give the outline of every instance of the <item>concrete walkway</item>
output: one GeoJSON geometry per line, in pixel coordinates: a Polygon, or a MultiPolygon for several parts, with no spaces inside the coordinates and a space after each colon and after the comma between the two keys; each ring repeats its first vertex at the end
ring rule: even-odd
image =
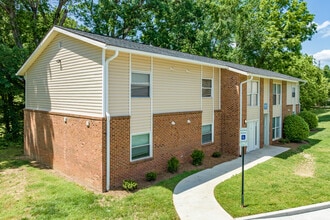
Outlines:
{"type": "MultiPolygon", "coordinates": [[[[219,205],[214,196],[214,188],[220,183],[230,178],[234,175],[241,173],[241,167],[242,159],[238,157],[237,159],[217,165],[212,168],[204,170],[188,177],[179,182],[179,183],[174,190],[173,199],[176,210],[181,220],[206,219],[204,220],[215,219],[228,220],[233,218],[219,205]]],[[[272,147],[266,147],[262,149],[251,152],[245,155],[245,170],[246,170],[275,156],[288,150],[288,148],[278,147],[270,146],[272,147]]]]}

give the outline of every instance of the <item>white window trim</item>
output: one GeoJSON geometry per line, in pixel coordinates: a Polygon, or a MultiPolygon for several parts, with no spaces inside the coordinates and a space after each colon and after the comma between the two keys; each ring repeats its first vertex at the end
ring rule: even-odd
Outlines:
{"type": "Polygon", "coordinates": [[[214,94],[213,93],[214,88],[213,79],[211,78],[202,78],[201,86],[202,88],[202,98],[213,98],[214,94]],[[203,96],[203,89],[206,88],[204,89],[209,89],[209,87],[203,87],[203,80],[210,80],[211,82],[211,96],[203,96]]]}
{"type": "Polygon", "coordinates": [[[250,107],[259,107],[260,99],[260,85],[259,81],[255,80],[251,81],[247,83],[250,83],[251,91],[247,91],[247,99],[248,99],[249,95],[254,96],[252,95],[257,95],[257,100],[256,98],[257,105],[249,105],[248,102],[249,104],[248,100],[247,101],[247,106],[250,107]],[[257,83],[257,93],[252,93],[252,85],[254,82],[257,83]]]}
{"type": "Polygon", "coordinates": [[[279,127],[279,132],[278,137],[273,138],[273,131],[275,128],[275,132],[277,127],[274,127],[274,123],[272,123],[272,138],[273,142],[275,140],[277,140],[281,138],[282,131],[282,127],[281,125],[282,123],[281,118],[280,116],[276,116],[272,118],[279,118],[279,125],[278,129],[279,127]]]}
{"type": "Polygon", "coordinates": [[[132,70],[130,76],[130,98],[135,98],[133,99],[138,98],[136,99],[143,98],[152,98],[151,88],[152,88],[151,84],[152,80],[151,73],[149,72],[140,71],[136,71],[132,70]],[[132,96],[132,88],[131,90],[132,85],[147,85],[149,86],[149,96],[141,97],[132,96]],[[149,82],[148,84],[146,83],[133,83],[132,76],[134,74],[140,74],[149,75],[149,82]]]}
{"type": "MultiPolygon", "coordinates": [[[[272,96],[275,96],[274,95],[274,87],[275,87],[276,103],[275,105],[273,104],[274,107],[275,106],[279,106],[282,105],[282,94],[283,96],[282,92],[283,88],[281,83],[273,83],[273,87],[272,96]],[[280,88],[280,93],[278,93],[277,89],[277,85],[279,85],[281,89],[280,88]],[[279,103],[277,103],[277,97],[280,96],[279,103]]],[[[274,99],[275,98],[273,97],[273,99],[274,99]]],[[[274,103],[274,100],[273,101],[273,103],[274,103]]]]}
{"type": "Polygon", "coordinates": [[[144,160],[150,158],[154,157],[153,156],[152,137],[152,132],[139,132],[141,133],[137,133],[131,134],[130,139],[130,162],[134,162],[144,160]],[[149,149],[150,155],[146,157],[135,159],[133,161],[132,156],[132,137],[138,135],[146,135],[144,134],[149,134],[149,149]]]}
{"type": "Polygon", "coordinates": [[[201,139],[201,143],[202,145],[206,145],[209,144],[214,143],[214,128],[213,123],[210,123],[206,124],[202,124],[202,129],[203,127],[204,126],[211,125],[211,133],[212,131],[211,138],[211,142],[209,142],[203,143],[203,134],[202,132],[201,139]]]}

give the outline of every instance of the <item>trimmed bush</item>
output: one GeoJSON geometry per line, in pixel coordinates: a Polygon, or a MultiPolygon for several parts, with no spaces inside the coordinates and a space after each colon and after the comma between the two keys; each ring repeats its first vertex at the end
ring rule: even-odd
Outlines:
{"type": "Polygon", "coordinates": [[[123,180],[123,184],[122,185],[123,189],[125,189],[127,191],[132,191],[136,189],[137,189],[138,186],[137,182],[136,182],[133,180],[123,180]]]}
{"type": "Polygon", "coordinates": [[[168,162],[168,164],[167,168],[168,172],[173,173],[178,171],[179,165],[179,161],[176,157],[172,157],[168,162]]]}
{"type": "Polygon", "coordinates": [[[212,157],[217,158],[221,157],[221,153],[217,151],[213,153],[212,156],[212,157]]]}
{"type": "Polygon", "coordinates": [[[192,164],[196,166],[201,165],[202,165],[202,164],[204,157],[204,152],[201,150],[194,150],[192,154],[191,153],[192,160],[193,158],[192,164]]]}
{"type": "Polygon", "coordinates": [[[146,175],[146,180],[149,181],[155,181],[157,177],[157,173],[153,172],[148,172],[146,175]]]}
{"type": "Polygon", "coordinates": [[[318,125],[318,118],[316,114],[312,112],[308,111],[303,111],[298,115],[303,118],[308,125],[310,130],[311,130],[317,127],[318,125]]]}
{"type": "Polygon", "coordinates": [[[290,115],[284,118],[284,127],[283,131],[285,138],[293,142],[300,142],[303,140],[307,139],[307,138],[309,135],[309,129],[308,125],[304,120],[303,118],[297,115],[290,115]]]}

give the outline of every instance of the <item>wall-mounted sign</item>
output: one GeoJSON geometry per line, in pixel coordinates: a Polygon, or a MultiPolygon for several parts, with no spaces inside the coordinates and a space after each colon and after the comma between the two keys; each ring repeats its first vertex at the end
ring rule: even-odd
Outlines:
{"type": "Polygon", "coordinates": [[[264,110],[268,110],[268,103],[264,103],[264,110]]]}

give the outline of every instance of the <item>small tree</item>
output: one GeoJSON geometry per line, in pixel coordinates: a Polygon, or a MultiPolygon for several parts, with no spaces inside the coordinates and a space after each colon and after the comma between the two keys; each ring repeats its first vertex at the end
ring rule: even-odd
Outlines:
{"type": "Polygon", "coordinates": [[[308,125],[304,120],[303,118],[297,115],[290,115],[286,117],[285,116],[284,123],[284,130],[283,128],[284,135],[286,138],[293,142],[300,142],[303,140],[307,139],[307,138],[309,134],[309,129],[308,125]]]}

